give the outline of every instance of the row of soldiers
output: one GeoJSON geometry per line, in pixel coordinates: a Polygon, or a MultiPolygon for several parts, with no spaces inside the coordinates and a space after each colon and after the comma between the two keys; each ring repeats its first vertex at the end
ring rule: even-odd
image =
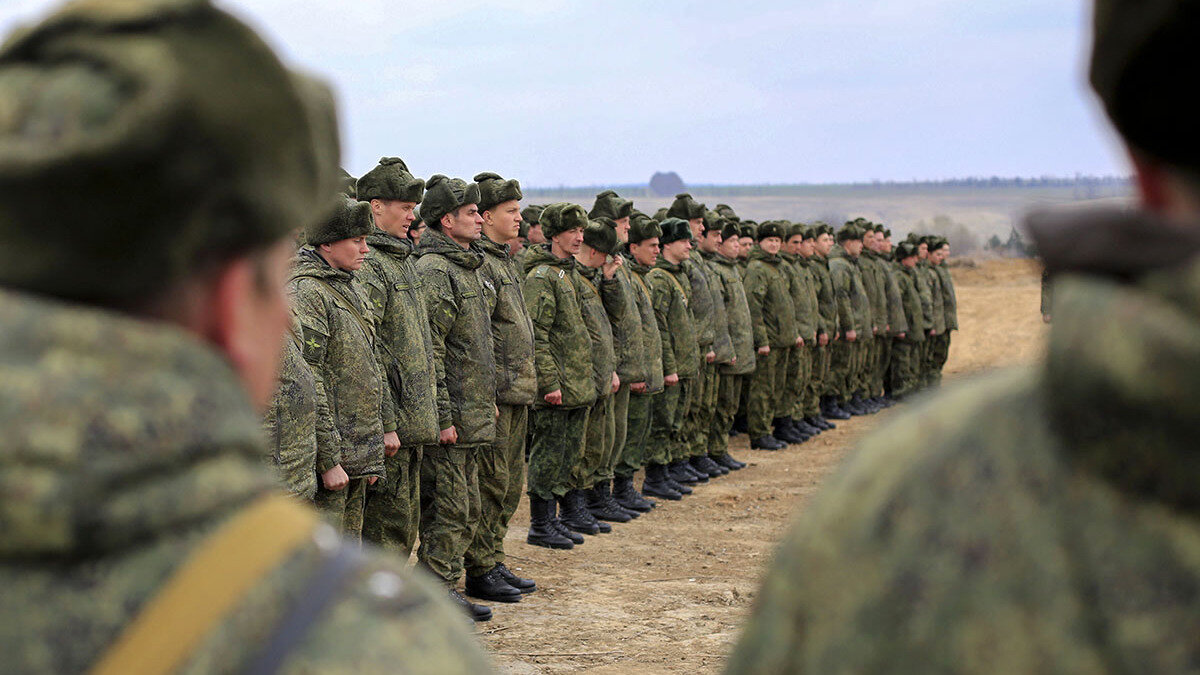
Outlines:
{"type": "Polygon", "coordinates": [[[491,608],[467,600],[456,588],[463,576],[468,597],[514,603],[537,586],[505,565],[504,538],[524,490],[530,500],[529,544],[567,550],[657,507],[656,499],[681,500],[695,485],[746,467],[728,453],[729,436],[740,410],[757,448],[777,450],[834,427],[826,418],[870,413],[936,379],[945,351],[912,347],[946,334],[949,277],[938,272],[946,243],[938,238],[902,246],[898,264],[887,263],[889,232],[864,221],[849,222],[836,235],[828,225],[743,221],[725,204],[712,211],[684,193],[653,219],[611,190],[598,195],[590,212],[570,202],[522,208],[520,184],[489,172],[468,181],[437,175],[422,181],[399,158],[384,158],[370,172],[345,184],[346,197],[330,217],[304,230],[289,285],[295,315],[279,388],[266,418],[277,464],[291,492],[316,503],[354,539],[364,539],[408,558],[416,544],[418,565],[445,582],[451,596],[477,621],[491,619],[491,608]],[[918,270],[909,284],[900,283],[905,270],[918,270]],[[633,480],[644,469],[640,491],[633,480]]]}

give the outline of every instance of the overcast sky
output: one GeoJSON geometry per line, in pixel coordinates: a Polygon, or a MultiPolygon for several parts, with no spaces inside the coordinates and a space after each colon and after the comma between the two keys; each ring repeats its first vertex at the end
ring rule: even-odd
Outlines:
{"type": "MultiPolygon", "coordinates": [[[[428,0],[420,3],[392,0],[218,0],[262,30],[288,61],[331,79],[340,96],[345,166],[354,176],[370,169],[381,155],[400,155],[419,176],[441,173],[468,178],[485,169],[537,186],[645,183],[656,170],[676,170],[689,184],[814,183],[986,176],[1104,174],[1128,172],[1100,110],[1086,87],[1087,0],[744,0],[739,3],[625,0],[428,0]]],[[[34,18],[56,3],[51,0],[0,0],[0,31],[34,18]]]]}

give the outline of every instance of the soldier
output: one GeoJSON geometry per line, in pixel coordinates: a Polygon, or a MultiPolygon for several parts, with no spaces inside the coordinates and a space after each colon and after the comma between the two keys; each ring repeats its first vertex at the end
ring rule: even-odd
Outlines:
{"type": "Polygon", "coordinates": [[[657,503],[637,493],[633,485],[634,475],[647,465],[647,453],[652,421],[664,390],[663,344],[656,316],[650,288],[645,277],[656,261],[659,254],[659,237],[661,233],[657,223],[644,216],[633,221],[628,231],[625,254],[626,262],[621,269],[628,270],[632,291],[631,295],[639,314],[640,339],[632,336],[626,346],[630,357],[639,360],[641,366],[629,366],[633,373],[640,367],[644,377],[643,387],[631,385],[626,442],[624,450],[614,470],[613,496],[625,509],[642,512],[650,511],[657,503]],[[639,351],[632,351],[639,342],[641,346],[639,351]]]}
{"type": "Polygon", "coordinates": [[[877,390],[874,376],[882,353],[882,345],[888,331],[887,318],[887,275],[884,262],[876,254],[878,236],[877,225],[862,220],[860,226],[863,232],[863,247],[858,259],[858,266],[862,273],[863,286],[868,298],[870,315],[868,334],[859,340],[863,361],[858,374],[860,395],[859,405],[869,413],[876,413],[884,408],[877,400],[882,391],[882,381],[877,390]]]}
{"type": "Polygon", "coordinates": [[[396,448],[394,407],[384,398],[386,379],[375,357],[376,333],[354,273],[362,266],[369,251],[365,239],[373,229],[368,205],[343,200],[328,219],[311,225],[304,233],[306,244],[295,258],[289,289],[302,332],[304,358],[318,377],[317,396],[325,401],[318,409],[331,412],[331,419],[317,425],[336,428],[337,434],[328,437],[332,445],[318,447],[317,471],[320,476],[315,502],[351,540],[360,540],[367,487],[384,475],[384,447],[396,448]]]}
{"type": "Polygon", "coordinates": [[[513,258],[519,270],[524,270],[524,259],[530,246],[546,243],[540,223],[540,216],[544,207],[536,205],[531,205],[522,209],[521,236],[524,240],[524,244],[518,252],[513,253],[513,258]]]}
{"type": "Polygon", "coordinates": [[[957,318],[957,301],[949,266],[945,263],[950,254],[950,245],[944,237],[938,237],[930,246],[929,256],[931,267],[938,277],[943,303],[945,330],[935,336],[934,343],[931,349],[933,353],[931,378],[935,387],[941,384],[941,373],[948,359],[951,339],[951,332],[958,329],[957,318]]]}
{"type": "Polygon", "coordinates": [[[1055,275],[1057,297],[1046,357],[1032,368],[990,376],[921,406],[867,440],[813,502],[781,548],[729,673],[866,672],[930,673],[1119,672],[1175,673],[1192,671],[1200,660],[1200,599],[1192,590],[1200,583],[1197,465],[1195,461],[1197,350],[1179,335],[1196,327],[1199,228],[1194,173],[1200,165],[1198,134],[1179,76],[1200,66],[1193,46],[1200,33],[1200,18],[1193,2],[1106,0],[1096,3],[1091,80],[1132,154],[1142,209],[1108,207],[1036,215],[1027,222],[1040,252],[1055,275]]]}
{"type": "MultiPolygon", "coordinates": [[[[684,421],[700,367],[700,354],[689,304],[691,291],[690,281],[682,266],[691,247],[688,223],[676,217],[661,222],[659,237],[660,253],[655,265],[643,277],[649,287],[661,340],[665,390],[654,409],[647,456],[646,475],[642,490],[645,495],[678,501],[684,495],[692,493],[692,489],[675,478],[666,467],[676,460],[686,463],[688,448],[684,434],[684,421]]],[[[643,256],[652,246],[648,239],[642,242],[643,246],[633,252],[639,263],[645,264],[643,256]]]]}
{"type": "Polygon", "coordinates": [[[734,357],[721,365],[716,400],[709,439],[709,455],[712,460],[730,470],[739,470],[747,465],[731,456],[728,451],[728,434],[738,409],[744,380],[755,370],[756,354],[748,302],[738,263],[741,246],[738,227],[732,220],[722,219],[721,241],[714,251],[703,254],[715,273],[717,281],[714,285],[722,296],[734,357]]]}
{"type": "Polygon", "coordinates": [[[527,539],[529,544],[558,549],[569,549],[584,542],[584,538],[566,527],[556,514],[556,500],[563,500],[570,489],[571,471],[581,455],[589,410],[596,397],[596,388],[592,370],[590,337],[582,315],[575,278],[578,273],[573,255],[581,249],[587,217],[581,206],[564,203],[548,205],[541,215],[541,227],[549,243],[529,246],[524,262],[526,275],[523,294],[533,324],[535,364],[538,384],[537,399],[530,414],[531,440],[527,486],[530,502],[530,527],[527,539]]]}
{"type": "Polygon", "coordinates": [[[713,211],[706,211],[703,216],[697,250],[693,250],[692,264],[693,268],[703,271],[712,299],[712,311],[714,334],[712,349],[714,355],[713,368],[707,369],[704,395],[697,413],[699,430],[700,448],[698,453],[694,450],[689,462],[694,470],[710,478],[728,474],[731,470],[710,457],[711,453],[728,454],[728,426],[718,430],[714,423],[721,415],[716,413],[720,388],[720,369],[733,364],[736,357],[730,331],[730,327],[721,277],[709,258],[716,255],[722,241],[722,228],[725,220],[713,211]]]}
{"type": "Polygon", "coordinates": [[[881,358],[876,368],[875,378],[877,386],[884,389],[885,393],[879,403],[885,407],[891,407],[895,402],[891,394],[892,390],[887,375],[890,370],[893,353],[893,347],[897,340],[904,340],[910,325],[907,319],[899,284],[900,271],[894,260],[891,238],[891,231],[880,225],[877,230],[876,245],[877,256],[885,263],[887,304],[888,310],[888,329],[887,340],[883,341],[881,358]]]}
{"type": "Polygon", "coordinates": [[[336,122],[329,90],[286,69],[253,30],[203,0],[172,3],[130,1],[118,3],[73,3],[5,40],[0,52],[0,99],[8,106],[0,130],[0,414],[5,432],[0,448],[0,474],[8,487],[0,504],[0,641],[6,671],[22,673],[263,672],[382,672],[404,662],[414,673],[481,672],[488,664],[458,615],[430,585],[394,561],[345,542],[311,510],[275,492],[258,414],[275,392],[279,350],[290,321],[284,290],[294,249],[292,230],[327,216],[338,187],[336,122]]]}
{"type": "Polygon", "coordinates": [[[822,431],[836,428],[823,417],[822,399],[829,367],[828,346],[832,335],[836,334],[836,304],[833,300],[832,285],[825,257],[820,251],[828,252],[832,245],[832,237],[828,232],[828,225],[815,224],[803,230],[800,251],[800,264],[805,266],[812,278],[816,297],[817,314],[815,318],[816,338],[808,347],[811,366],[809,383],[801,395],[804,422],[817,429],[822,431]]]}
{"type": "Polygon", "coordinates": [[[415,218],[414,211],[424,195],[425,181],[413,176],[400,158],[382,158],[377,166],[359,180],[355,189],[360,201],[368,203],[375,227],[366,240],[371,250],[358,277],[363,286],[378,334],[376,355],[385,374],[390,373],[385,405],[391,405],[396,422],[395,436],[390,447],[385,436],[385,478],[368,490],[364,518],[363,537],[368,541],[397,552],[402,560],[408,561],[419,530],[421,447],[437,444],[439,434],[436,386],[432,364],[433,353],[420,276],[416,272],[413,244],[406,236],[415,218]]]}
{"type": "Polygon", "coordinates": [[[476,621],[491,620],[491,608],[470,602],[457,591],[456,586],[464,571],[464,558],[481,515],[477,454],[490,451],[496,435],[495,363],[490,323],[491,310],[496,289],[479,272],[485,256],[479,245],[483,221],[478,212],[480,197],[478,185],[438,174],[428,180],[420,214],[429,227],[418,249],[417,269],[424,281],[424,298],[430,327],[436,383],[439,434],[438,443],[423,449],[420,484],[420,542],[417,561],[445,583],[449,594],[476,621]]]}
{"type": "Polygon", "coordinates": [[[907,330],[898,333],[893,343],[888,375],[889,387],[892,397],[897,400],[902,400],[917,389],[920,363],[920,345],[925,339],[925,327],[924,318],[930,309],[924,305],[924,300],[919,292],[917,264],[918,252],[915,245],[904,241],[896,250],[894,268],[907,330]]]}
{"type": "Polygon", "coordinates": [[[918,268],[925,282],[925,287],[930,299],[931,316],[927,338],[922,345],[921,389],[933,388],[941,378],[938,366],[938,339],[946,330],[946,311],[941,277],[933,265],[933,259],[930,253],[932,245],[939,239],[936,235],[927,235],[922,238],[919,248],[919,257],[918,268]]]}
{"type": "Polygon", "coordinates": [[[821,398],[820,405],[822,413],[821,418],[826,424],[827,428],[837,428],[826,418],[843,420],[850,419],[851,415],[840,407],[838,402],[840,395],[840,378],[833,368],[833,353],[837,342],[844,339],[844,332],[840,323],[837,298],[833,285],[829,259],[835,244],[835,234],[832,226],[818,220],[814,225],[814,263],[813,270],[819,279],[818,298],[819,310],[829,331],[822,350],[820,370],[821,386],[819,393],[821,398]]]}
{"type": "Polygon", "coordinates": [[[496,371],[496,405],[498,409],[495,438],[488,450],[477,454],[481,513],[473,540],[465,555],[467,594],[480,599],[512,602],[537,589],[533,580],[516,576],[505,565],[504,539],[523,492],[528,411],[535,399],[537,386],[533,357],[533,329],[523,295],[520,271],[513,259],[511,245],[516,240],[522,220],[520,205],[522,194],[518,180],[505,180],[495,173],[480,173],[474,178],[480,193],[479,209],[483,220],[481,246],[486,256],[479,273],[494,288],[494,303],[489,314],[496,371]]]}
{"type": "Polygon", "coordinates": [[[798,335],[795,323],[795,310],[789,291],[789,284],[779,252],[782,246],[784,232],[776,223],[767,222],[758,227],[759,244],[751,253],[745,283],[756,351],[756,368],[750,386],[747,414],[751,448],[770,450],[784,449],[788,445],[773,434],[772,422],[777,416],[778,392],[785,387],[787,348],[795,345],[798,335]]]}
{"type": "Polygon", "coordinates": [[[283,487],[301,500],[312,501],[317,491],[316,467],[318,447],[334,447],[336,434],[332,426],[324,397],[318,397],[316,376],[303,358],[302,328],[293,318],[284,339],[278,387],[264,417],[264,428],[268,441],[269,459],[283,487]]]}
{"type": "MultiPolygon", "coordinates": [[[[785,232],[786,240],[779,254],[784,262],[782,268],[786,275],[795,313],[796,328],[798,335],[797,344],[787,350],[786,380],[777,409],[779,417],[776,437],[785,442],[794,443],[803,443],[823,431],[803,421],[804,402],[803,395],[810,382],[812,365],[808,347],[816,343],[818,314],[816,281],[804,262],[805,239],[804,234],[807,227],[800,223],[790,225],[785,232]]],[[[811,251],[811,238],[808,245],[811,251]]]]}
{"type": "Polygon", "coordinates": [[[862,378],[867,354],[862,341],[871,335],[872,327],[870,300],[863,283],[863,274],[859,261],[863,245],[864,230],[852,222],[846,224],[837,234],[838,246],[831,252],[829,265],[838,311],[838,320],[843,332],[843,340],[835,342],[832,354],[832,370],[838,397],[837,404],[853,415],[868,415],[871,410],[862,405],[862,393],[865,389],[862,378]]]}

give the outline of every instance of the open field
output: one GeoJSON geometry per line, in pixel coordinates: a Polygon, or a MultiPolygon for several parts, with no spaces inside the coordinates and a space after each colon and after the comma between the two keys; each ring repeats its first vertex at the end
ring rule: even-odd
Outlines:
{"type": "MultiPolygon", "coordinates": [[[[805,444],[776,453],[747,450],[745,437],[734,439],[733,453],[751,466],[700,487],[682,502],[668,503],[629,524],[615,525],[613,534],[590,537],[585,545],[570,551],[553,551],[524,544],[529,515],[525,503],[514,520],[506,542],[513,571],[536,578],[540,590],[516,605],[493,604],[495,619],[478,627],[484,643],[505,673],[719,673],[753,604],[759,578],[790,519],[800,511],[861,435],[903,412],[903,408],[849,421],[805,444]]],[[[954,271],[958,295],[961,332],[955,335],[947,371],[954,379],[998,367],[1030,363],[1041,353],[1045,329],[1039,314],[1039,269],[1030,261],[1000,260],[954,271]]]]}

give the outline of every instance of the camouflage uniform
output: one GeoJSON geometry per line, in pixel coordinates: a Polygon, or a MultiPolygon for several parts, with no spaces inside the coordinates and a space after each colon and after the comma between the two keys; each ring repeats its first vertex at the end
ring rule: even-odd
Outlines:
{"type": "Polygon", "coordinates": [[[809,402],[807,407],[817,415],[820,411],[820,399],[835,392],[833,388],[831,368],[833,344],[842,331],[838,321],[838,307],[833,287],[828,258],[815,253],[809,260],[809,267],[817,281],[818,313],[818,335],[824,334],[828,336],[829,344],[815,347],[813,374],[813,383],[807,395],[809,402]]]}
{"type": "Polygon", "coordinates": [[[708,454],[714,458],[728,454],[728,433],[739,405],[739,399],[744,380],[754,371],[757,357],[747,295],[737,261],[716,253],[712,254],[705,253],[705,258],[716,276],[711,286],[720,294],[726,316],[731,349],[735,359],[724,359],[719,368],[719,384],[709,434],[708,454]]]}
{"type": "Polygon", "coordinates": [[[936,337],[946,332],[946,323],[945,304],[942,286],[941,277],[928,261],[920,261],[918,266],[930,297],[931,318],[928,324],[930,330],[937,331],[922,344],[921,388],[935,387],[940,380],[940,375],[937,364],[938,355],[936,344],[936,337]]]}
{"type": "Polygon", "coordinates": [[[1197,328],[1200,242],[1193,231],[1130,213],[1093,213],[1055,223],[1043,216],[1031,226],[1038,247],[1056,273],[1056,314],[1043,364],[991,376],[929,402],[869,438],[821,491],[786,538],[727,672],[732,673],[863,672],[932,673],[1106,672],[1189,673],[1200,663],[1199,522],[1200,476],[1195,456],[1197,386],[1200,360],[1191,331],[1197,328]],[[1135,250],[1080,245],[1086,241],[1136,241],[1135,250]]]}
{"type": "Polygon", "coordinates": [[[958,329],[957,318],[957,304],[955,291],[949,268],[944,261],[940,264],[931,267],[938,277],[943,303],[943,310],[945,325],[945,330],[935,336],[931,350],[931,375],[934,385],[940,384],[942,371],[949,357],[951,337],[951,332],[958,329]]]}
{"type": "Polygon", "coordinates": [[[716,379],[719,366],[717,362],[708,363],[704,357],[710,351],[716,351],[718,337],[723,335],[724,349],[728,350],[728,337],[725,319],[718,313],[717,298],[711,287],[708,265],[695,247],[689,253],[689,259],[681,264],[690,283],[689,308],[692,314],[700,355],[699,369],[694,381],[683,429],[684,445],[681,449],[682,455],[674,459],[683,459],[707,455],[709,420],[716,398],[716,379]]]}
{"type": "Polygon", "coordinates": [[[690,457],[689,437],[685,436],[685,417],[690,409],[696,386],[696,380],[701,371],[696,327],[690,307],[692,292],[689,277],[682,265],[673,264],[660,257],[655,266],[644,277],[649,286],[661,340],[664,375],[677,374],[680,380],[677,385],[666,388],[652,420],[649,454],[646,458],[647,464],[663,464],[690,457]]]}
{"type": "Polygon", "coordinates": [[[651,268],[640,265],[628,254],[624,268],[628,268],[634,303],[639,314],[639,327],[641,334],[642,350],[628,355],[640,361],[647,387],[646,393],[634,393],[630,396],[627,438],[625,450],[614,470],[615,476],[630,477],[647,464],[646,454],[655,412],[661,400],[664,389],[663,342],[653,302],[652,293],[646,277],[651,268]]]}
{"type": "Polygon", "coordinates": [[[772,420],[778,416],[779,391],[785,387],[787,348],[795,345],[797,334],[795,308],[789,292],[789,283],[783,266],[785,261],[778,255],[769,255],[757,245],[749,255],[750,261],[744,283],[753,330],[755,350],[768,345],[770,351],[767,355],[757,354],[756,367],[750,386],[748,406],[748,421],[751,438],[755,439],[772,434],[772,420]]]}
{"type": "Polygon", "coordinates": [[[787,382],[777,408],[780,415],[800,419],[804,417],[805,406],[804,393],[808,387],[812,372],[811,345],[815,344],[818,319],[817,282],[801,256],[781,252],[784,263],[783,268],[788,279],[789,293],[793,301],[797,333],[804,341],[804,346],[794,346],[788,350],[787,382]]]}
{"type": "Polygon", "coordinates": [[[871,337],[872,318],[869,298],[863,285],[863,274],[859,264],[859,257],[850,256],[839,244],[831,251],[829,265],[838,311],[838,322],[843,334],[843,339],[835,344],[832,353],[832,370],[838,397],[842,402],[865,391],[866,387],[862,378],[866,353],[864,341],[871,337]],[[851,342],[845,338],[845,333],[851,330],[857,331],[857,341],[851,342]]]}
{"type": "Polygon", "coordinates": [[[389,386],[385,402],[393,406],[401,448],[395,456],[385,457],[386,477],[368,489],[363,532],[364,539],[395,551],[406,561],[411,552],[419,529],[421,447],[437,443],[439,428],[432,345],[423,294],[423,282],[415,267],[411,242],[378,229],[367,237],[371,252],[356,277],[362,284],[377,327],[378,337],[377,355],[382,368],[396,368],[402,388],[399,392],[389,386]]]}
{"type": "Polygon", "coordinates": [[[865,336],[860,336],[864,359],[860,376],[862,384],[861,393],[868,397],[874,397],[882,394],[882,382],[877,390],[875,378],[882,356],[883,344],[887,337],[888,300],[887,295],[887,274],[884,268],[886,263],[873,251],[864,247],[857,261],[862,273],[863,286],[868,298],[871,318],[869,327],[865,336]]]}
{"type": "Polygon", "coordinates": [[[592,369],[590,337],[584,323],[576,287],[576,261],[571,257],[559,259],[553,255],[549,243],[528,247],[524,263],[526,275],[523,294],[533,324],[534,354],[538,385],[537,398],[530,416],[531,440],[528,474],[528,494],[548,501],[563,496],[570,490],[571,472],[582,452],[589,408],[596,398],[596,387],[592,369]],[[562,405],[548,405],[543,397],[557,390],[562,391],[562,405]]]}
{"type": "MultiPolygon", "coordinates": [[[[626,448],[629,441],[629,420],[632,395],[630,385],[647,381],[647,337],[642,326],[642,315],[638,303],[639,283],[625,264],[616,270],[615,277],[624,299],[623,311],[613,316],[612,324],[617,375],[620,381],[620,387],[613,400],[614,433],[612,450],[609,461],[593,479],[593,483],[612,480],[616,473],[616,465],[626,456],[626,448]]],[[[655,348],[660,350],[661,346],[656,344],[655,348]]]]}
{"type": "Polygon", "coordinates": [[[893,392],[887,375],[890,370],[894,347],[900,333],[907,334],[910,326],[899,285],[900,265],[892,262],[892,255],[879,254],[879,258],[882,262],[886,276],[886,287],[888,322],[888,331],[882,344],[882,353],[876,367],[875,378],[875,386],[889,394],[893,392]]]}
{"type": "Polygon", "coordinates": [[[310,247],[305,246],[296,257],[289,286],[293,307],[302,329],[303,357],[316,374],[318,396],[327,403],[318,410],[329,410],[331,420],[317,424],[336,428],[336,445],[318,448],[317,469],[319,475],[340,464],[351,480],[350,485],[340,491],[329,491],[319,484],[316,501],[353,540],[361,536],[367,478],[384,476],[383,434],[395,428],[394,407],[384,396],[387,382],[380,370],[375,354],[375,332],[359,287],[351,273],[333,268],[310,247]]]}
{"type": "Polygon", "coordinates": [[[419,562],[451,585],[462,576],[464,555],[473,538],[481,510],[476,453],[489,451],[496,434],[495,399],[495,364],[490,324],[491,308],[495,300],[495,288],[479,273],[485,257],[477,243],[466,249],[433,226],[421,237],[416,268],[424,280],[424,297],[430,328],[437,388],[440,429],[456,428],[458,436],[456,444],[426,446],[421,467],[421,506],[419,562]]]}
{"type": "Polygon", "coordinates": [[[509,254],[509,247],[484,238],[480,242],[485,254],[481,275],[490,282],[495,290],[495,302],[491,312],[491,332],[496,365],[496,401],[500,412],[493,449],[481,453],[477,459],[480,479],[481,517],[465,559],[468,575],[478,576],[505,562],[503,542],[511,519],[519,504],[524,482],[526,437],[529,409],[536,397],[537,383],[533,352],[533,328],[522,292],[521,273],[509,254]]]}
{"type": "Polygon", "coordinates": [[[921,345],[926,339],[926,330],[925,318],[928,308],[924,306],[918,287],[919,270],[915,267],[910,269],[897,262],[894,266],[906,327],[904,338],[894,338],[892,350],[892,358],[889,368],[889,388],[892,395],[898,397],[906,396],[916,391],[919,385],[919,376],[921,345]]]}
{"type": "Polygon", "coordinates": [[[589,489],[601,479],[611,458],[615,428],[613,405],[612,379],[616,364],[611,316],[619,316],[625,309],[625,299],[617,278],[604,278],[600,270],[586,267],[576,261],[576,273],[573,277],[582,317],[589,336],[593,380],[596,388],[596,396],[589,413],[583,452],[572,470],[571,487],[580,490],[589,489]]]}

